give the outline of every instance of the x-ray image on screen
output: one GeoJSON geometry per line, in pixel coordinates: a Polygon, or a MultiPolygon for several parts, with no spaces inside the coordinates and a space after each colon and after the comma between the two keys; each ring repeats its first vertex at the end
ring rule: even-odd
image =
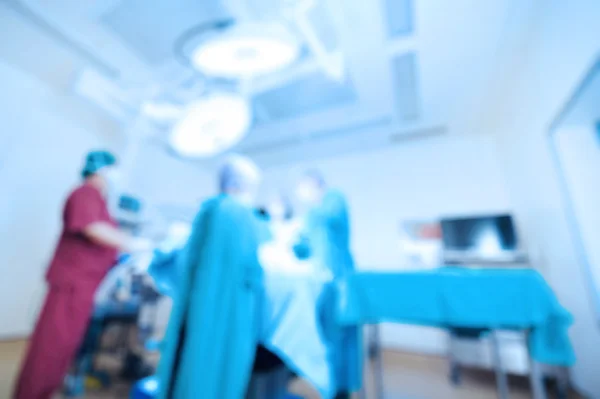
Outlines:
{"type": "Polygon", "coordinates": [[[517,250],[517,241],[512,219],[509,215],[454,219],[443,219],[441,223],[444,248],[447,251],[468,253],[471,257],[475,255],[482,258],[494,258],[500,256],[509,252],[517,250]]]}

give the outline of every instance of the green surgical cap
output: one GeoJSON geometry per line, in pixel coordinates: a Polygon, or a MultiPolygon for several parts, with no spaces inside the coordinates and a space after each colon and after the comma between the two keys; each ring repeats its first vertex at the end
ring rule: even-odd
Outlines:
{"type": "Polygon", "coordinates": [[[90,153],[86,156],[85,164],[82,171],[82,176],[86,178],[98,172],[101,168],[112,165],[116,164],[116,158],[113,154],[108,151],[102,150],[88,152],[90,153]]]}

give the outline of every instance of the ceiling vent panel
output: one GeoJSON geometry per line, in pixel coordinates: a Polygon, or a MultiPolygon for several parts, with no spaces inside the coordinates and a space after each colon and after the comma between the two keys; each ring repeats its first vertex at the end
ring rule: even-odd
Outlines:
{"type": "Polygon", "coordinates": [[[241,148],[242,152],[256,158],[264,165],[272,165],[301,162],[322,158],[326,158],[351,153],[362,153],[402,144],[408,144],[412,141],[428,139],[441,136],[448,132],[444,125],[416,127],[389,132],[394,128],[389,119],[381,118],[353,126],[330,131],[311,138],[302,138],[274,141],[253,147],[241,148]]]}
{"type": "Polygon", "coordinates": [[[384,4],[385,23],[386,23],[388,37],[392,39],[406,37],[412,35],[414,32],[414,9],[413,0],[383,0],[384,4]]]}
{"type": "Polygon", "coordinates": [[[289,136],[279,139],[271,140],[253,145],[249,146],[242,146],[241,148],[244,152],[255,155],[261,153],[272,151],[290,149],[298,145],[309,143],[316,144],[334,139],[343,139],[350,138],[359,133],[363,133],[389,126],[393,121],[389,118],[384,117],[378,119],[370,120],[350,126],[343,126],[338,128],[311,132],[310,134],[298,136],[289,136]]]}
{"type": "Polygon", "coordinates": [[[340,83],[330,79],[326,74],[320,71],[302,77],[284,85],[261,93],[254,96],[254,106],[261,111],[255,122],[259,124],[275,120],[284,120],[354,103],[357,99],[357,95],[353,86],[349,81],[340,83]]]}
{"type": "Polygon", "coordinates": [[[391,61],[394,95],[396,103],[396,114],[401,121],[412,121],[418,118],[420,111],[418,89],[417,58],[413,52],[396,56],[391,61]]]}
{"type": "Polygon", "coordinates": [[[403,144],[411,141],[440,136],[447,134],[447,130],[446,126],[432,126],[432,127],[410,130],[406,130],[398,132],[392,133],[389,137],[389,143],[392,145],[403,144]]]}

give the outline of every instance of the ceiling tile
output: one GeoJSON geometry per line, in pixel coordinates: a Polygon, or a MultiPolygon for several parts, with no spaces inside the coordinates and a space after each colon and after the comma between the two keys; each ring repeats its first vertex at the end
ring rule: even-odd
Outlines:
{"type": "Polygon", "coordinates": [[[385,19],[387,27],[388,38],[396,38],[408,36],[412,34],[414,30],[413,0],[384,0],[384,9],[385,19]]]}
{"type": "Polygon", "coordinates": [[[101,22],[110,29],[133,51],[150,64],[156,64],[164,62],[173,57],[174,53],[173,45],[177,38],[187,30],[195,26],[206,22],[218,17],[221,10],[216,6],[216,2],[201,2],[193,0],[176,0],[165,2],[155,1],[150,6],[147,0],[129,0],[123,2],[102,17],[101,22]]]}
{"type": "Polygon", "coordinates": [[[420,112],[418,88],[417,58],[415,53],[406,53],[394,57],[391,62],[394,94],[396,102],[396,112],[401,121],[412,120],[418,118],[420,112]]]}
{"type": "Polygon", "coordinates": [[[311,113],[349,104],[356,101],[357,95],[353,86],[350,82],[340,83],[331,79],[324,73],[320,71],[305,76],[277,88],[256,95],[253,100],[254,106],[258,110],[256,124],[265,123],[271,120],[279,120],[302,116],[311,113]]]}

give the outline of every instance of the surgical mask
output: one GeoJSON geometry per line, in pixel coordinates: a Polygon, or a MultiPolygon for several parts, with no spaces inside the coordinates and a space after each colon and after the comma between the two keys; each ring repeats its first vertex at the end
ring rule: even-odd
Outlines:
{"type": "Polygon", "coordinates": [[[122,175],[119,169],[112,167],[108,167],[99,171],[99,174],[103,177],[106,182],[107,186],[106,191],[107,202],[109,210],[112,215],[116,215],[118,211],[119,207],[119,202],[121,194],[123,190],[123,182],[122,175]]]}
{"type": "Polygon", "coordinates": [[[245,206],[250,207],[254,206],[255,199],[255,195],[251,192],[245,192],[235,195],[235,196],[239,202],[245,206]]]}
{"type": "Polygon", "coordinates": [[[243,189],[230,192],[229,195],[230,195],[243,205],[247,207],[252,207],[255,205],[257,196],[258,187],[254,186],[248,186],[243,189]]]}
{"type": "Polygon", "coordinates": [[[307,182],[301,182],[297,188],[297,195],[301,202],[311,205],[319,202],[320,197],[318,188],[312,184],[307,182]]]}
{"type": "Polygon", "coordinates": [[[109,191],[117,191],[121,190],[122,186],[123,179],[120,170],[112,167],[108,167],[105,171],[101,171],[102,176],[103,176],[107,183],[109,191]]]}

